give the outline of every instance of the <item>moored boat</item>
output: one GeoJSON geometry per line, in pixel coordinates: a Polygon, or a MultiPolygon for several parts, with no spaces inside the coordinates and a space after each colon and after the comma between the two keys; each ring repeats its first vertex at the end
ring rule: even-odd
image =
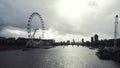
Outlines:
{"type": "Polygon", "coordinates": [[[116,15],[115,22],[115,26],[114,39],[114,46],[112,47],[107,47],[99,49],[98,48],[98,52],[96,52],[96,54],[99,58],[106,59],[112,59],[118,62],[120,62],[120,47],[117,47],[117,34],[118,20],[118,15],[116,15]]]}
{"type": "Polygon", "coordinates": [[[107,60],[110,59],[108,60],[112,59],[112,53],[109,47],[108,49],[104,48],[102,48],[104,49],[99,49],[97,53],[96,51],[96,55],[101,59],[105,59],[107,60]]]}

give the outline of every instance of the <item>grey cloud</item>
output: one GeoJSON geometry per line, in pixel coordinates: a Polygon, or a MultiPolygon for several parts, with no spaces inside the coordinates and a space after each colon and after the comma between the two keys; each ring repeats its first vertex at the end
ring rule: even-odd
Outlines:
{"type": "MultiPolygon", "coordinates": [[[[1,5],[4,5],[0,7],[1,10],[2,8],[2,11],[0,13],[2,17],[5,21],[6,25],[9,25],[22,28],[26,28],[26,25],[29,15],[35,11],[36,11],[40,12],[38,11],[44,12],[43,8],[47,9],[48,8],[42,7],[45,5],[41,3],[39,5],[39,2],[36,2],[40,0],[33,1],[25,0],[26,1],[22,0],[24,1],[18,0],[19,1],[10,0],[12,1],[7,0],[7,1],[2,0],[1,2],[0,0],[1,5]],[[39,9],[40,8],[42,9],[39,9]]],[[[42,15],[43,14],[44,16],[44,13],[40,14],[42,15]]],[[[43,1],[44,3],[44,0],[43,1]]]]}
{"type": "MultiPolygon", "coordinates": [[[[57,31],[61,34],[74,34],[86,36],[90,36],[94,33],[97,33],[106,34],[110,36],[114,35],[113,34],[114,25],[115,15],[117,13],[119,13],[120,1],[118,0],[111,0],[113,1],[109,3],[109,0],[106,0],[106,2],[107,6],[104,6],[104,4],[99,4],[99,2],[95,1],[90,1],[86,4],[91,7],[97,7],[95,8],[90,8],[94,10],[93,12],[89,12],[85,14],[82,18],[83,19],[79,19],[71,23],[72,22],[68,21],[70,20],[63,17],[58,16],[56,10],[55,12],[55,7],[57,7],[53,4],[58,0],[30,0],[0,0],[0,25],[5,26],[10,26],[15,27],[26,30],[26,26],[29,15],[31,15],[32,12],[37,12],[41,14],[44,20],[45,24],[45,28],[47,29],[51,28],[57,31]]],[[[36,26],[38,24],[32,23],[36,26]]],[[[7,32],[6,34],[3,35],[7,35],[7,32]]],[[[101,0],[103,1],[105,0],[101,0]]],[[[119,28],[120,30],[120,27],[119,28]]]]}
{"type": "Polygon", "coordinates": [[[27,33],[26,30],[21,29],[21,28],[9,26],[6,26],[1,29],[3,30],[0,30],[0,36],[7,37],[27,37],[27,33]],[[16,31],[17,31],[17,32],[16,33],[16,31]]]}
{"type": "Polygon", "coordinates": [[[93,7],[97,7],[98,5],[99,4],[95,1],[89,1],[88,4],[88,6],[93,7]]]}

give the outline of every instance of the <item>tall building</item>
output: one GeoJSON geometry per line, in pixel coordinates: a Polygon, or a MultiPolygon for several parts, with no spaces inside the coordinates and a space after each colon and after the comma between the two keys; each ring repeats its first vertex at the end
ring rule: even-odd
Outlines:
{"type": "Polygon", "coordinates": [[[82,43],[84,43],[84,39],[82,37],[82,43]]]}
{"type": "Polygon", "coordinates": [[[94,42],[98,42],[99,39],[97,34],[95,34],[94,37],[94,42]]]}
{"type": "Polygon", "coordinates": [[[91,38],[91,42],[94,42],[94,40],[92,36],[91,38]]]}
{"type": "Polygon", "coordinates": [[[75,40],[73,38],[73,44],[75,44],[75,40]]]}

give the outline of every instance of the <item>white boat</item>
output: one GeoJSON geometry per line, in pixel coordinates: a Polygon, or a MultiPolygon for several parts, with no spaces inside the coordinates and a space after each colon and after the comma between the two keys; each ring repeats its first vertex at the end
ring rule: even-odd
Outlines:
{"type": "Polygon", "coordinates": [[[45,42],[41,40],[39,41],[29,40],[26,44],[25,48],[35,48],[48,49],[53,47],[52,44],[52,43],[45,42]]]}

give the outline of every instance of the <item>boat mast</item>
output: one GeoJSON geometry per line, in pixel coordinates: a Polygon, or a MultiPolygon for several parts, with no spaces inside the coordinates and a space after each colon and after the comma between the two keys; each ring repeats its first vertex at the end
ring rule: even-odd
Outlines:
{"type": "Polygon", "coordinates": [[[116,15],[115,20],[115,25],[114,38],[114,48],[118,47],[117,46],[117,34],[118,22],[118,15],[116,15]]]}

